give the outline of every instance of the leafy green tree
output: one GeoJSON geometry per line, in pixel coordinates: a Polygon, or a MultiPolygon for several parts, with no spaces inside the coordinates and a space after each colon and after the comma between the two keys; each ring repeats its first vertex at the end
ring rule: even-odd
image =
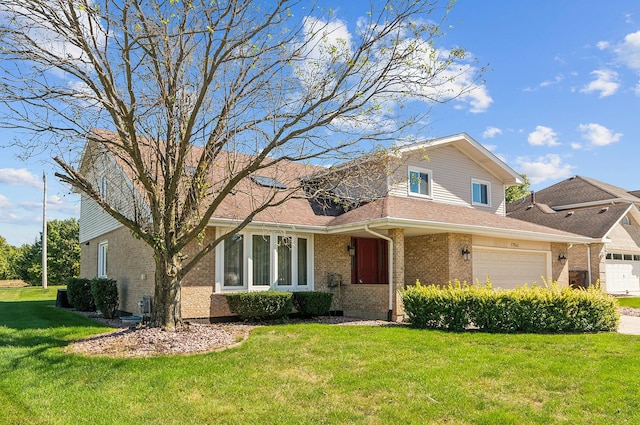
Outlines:
{"type": "Polygon", "coordinates": [[[11,279],[16,279],[18,278],[15,272],[13,261],[16,254],[16,248],[6,242],[6,239],[0,235],[0,280],[11,279]]]}
{"type": "MultiPolygon", "coordinates": [[[[47,271],[48,281],[53,285],[62,285],[71,277],[79,276],[80,264],[79,225],[75,218],[63,220],[53,220],[47,222],[47,271]]],[[[15,257],[15,267],[19,278],[33,285],[41,285],[42,275],[42,245],[40,236],[33,245],[23,245],[15,257]]]]}
{"type": "Polygon", "coordinates": [[[517,185],[508,187],[505,192],[505,199],[507,203],[511,203],[518,200],[523,198],[531,193],[530,188],[530,182],[525,174],[520,175],[523,177],[524,183],[517,185]]]}

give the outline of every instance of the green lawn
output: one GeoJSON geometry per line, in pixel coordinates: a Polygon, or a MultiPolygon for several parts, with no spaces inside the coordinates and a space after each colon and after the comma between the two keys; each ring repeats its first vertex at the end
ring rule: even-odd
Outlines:
{"type": "Polygon", "coordinates": [[[640,309],[640,297],[621,297],[616,299],[619,302],[620,306],[627,307],[636,308],[640,309]]]}
{"type": "Polygon", "coordinates": [[[257,328],[246,342],[236,349],[203,355],[144,359],[103,359],[64,354],[62,348],[72,339],[102,332],[106,329],[76,315],[52,307],[55,292],[44,293],[40,288],[0,289],[0,336],[0,424],[410,424],[589,424],[640,423],[640,337],[611,334],[570,335],[502,335],[478,333],[448,333],[405,328],[314,325],[285,325],[257,328]]]}

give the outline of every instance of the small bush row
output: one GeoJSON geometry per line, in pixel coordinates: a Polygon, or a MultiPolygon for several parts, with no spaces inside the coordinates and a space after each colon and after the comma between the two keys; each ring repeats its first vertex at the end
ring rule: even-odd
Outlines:
{"type": "Polygon", "coordinates": [[[226,298],[231,311],[244,320],[263,320],[280,319],[288,316],[292,312],[294,307],[302,317],[313,317],[328,314],[330,310],[333,294],[322,292],[288,292],[267,291],[263,292],[240,292],[227,294],[226,298]]]}
{"type": "Polygon", "coordinates": [[[616,331],[619,319],[617,300],[604,293],[596,286],[585,289],[560,288],[555,284],[545,287],[522,287],[511,290],[494,291],[489,281],[486,285],[469,285],[456,282],[445,287],[440,287],[435,285],[423,286],[418,282],[415,286],[405,288],[402,293],[405,310],[412,327],[460,331],[474,326],[483,331],[507,333],[516,332],[539,333],[616,331]]]}
{"type": "Polygon", "coordinates": [[[77,278],[71,278],[67,280],[67,297],[70,304],[79,311],[93,311],[100,310],[105,318],[113,318],[118,304],[118,297],[116,281],[112,279],[100,278],[95,279],[77,278]]]}

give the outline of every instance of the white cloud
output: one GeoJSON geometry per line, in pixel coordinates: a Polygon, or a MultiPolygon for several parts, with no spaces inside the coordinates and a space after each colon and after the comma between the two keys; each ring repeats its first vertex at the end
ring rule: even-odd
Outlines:
{"type": "Polygon", "coordinates": [[[7,197],[1,194],[0,195],[0,210],[5,210],[13,207],[11,203],[7,197]]]}
{"type": "Polygon", "coordinates": [[[572,142],[571,144],[571,148],[575,150],[579,150],[583,148],[583,145],[579,143],[575,142],[572,142]]]}
{"type": "Polygon", "coordinates": [[[483,144],[484,147],[488,150],[492,152],[493,152],[497,149],[497,145],[489,144],[483,144]]]}
{"type": "Polygon", "coordinates": [[[13,186],[19,186],[24,185],[40,189],[43,185],[41,179],[26,169],[5,168],[0,170],[0,183],[7,184],[13,186]]]}
{"type": "MultiPolygon", "coordinates": [[[[423,102],[429,105],[442,102],[453,101],[455,109],[465,109],[473,113],[485,112],[493,101],[485,85],[478,82],[479,69],[466,57],[456,57],[451,61],[454,52],[436,48],[427,41],[413,37],[408,29],[411,23],[403,23],[394,28],[402,40],[398,43],[389,36],[373,45],[362,66],[342,83],[338,96],[346,98],[357,92],[362,99],[369,99],[370,91],[378,90],[376,96],[371,97],[369,104],[372,108],[366,119],[346,116],[332,123],[351,132],[356,128],[377,128],[377,122],[386,123],[397,120],[397,104],[401,102],[423,102]],[[399,62],[391,55],[405,55],[403,61],[399,62]],[[381,82],[370,87],[372,80],[381,82]]],[[[325,21],[309,17],[304,20],[304,37],[293,47],[299,50],[302,57],[297,73],[302,89],[298,96],[299,101],[321,98],[336,87],[330,76],[354,55],[354,39],[376,30],[366,26],[372,24],[366,19],[359,19],[356,32],[351,35],[345,22],[339,20],[325,21]]]]}
{"type": "Polygon", "coordinates": [[[640,72],[640,31],[626,35],[623,42],[617,46],[614,50],[620,61],[630,68],[640,72]]]}
{"type": "Polygon", "coordinates": [[[599,92],[599,98],[610,96],[616,93],[620,86],[618,79],[618,73],[614,71],[604,69],[602,70],[596,70],[591,72],[591,74],[596,76],[596,79],[581,89],[580,92],[585,93],[590,93],[599,92]]]}
{"type": "Polygon", "coordinates": [[[560,74],[558,75],[556,75],[553,80],[546,80],[539,84],[540,87],[545,87],[558,84],[565,79],[564,75],[560,74]]]}
{"type": "Polygon", "coordinates": [[[604,50],[610,47],[610,43],[606,41],[601,41],[596,44],[596,45],[598,49],[603,50],[604,50]]]}
{"type": "Polygon", "coordinates": [[[599,124],[594,123],[580,124],[577,129],[582,133],[582,137],[586,140],[590,142],[591,145],[596,146],[605,146],[619,141],[623,134],[621,133],[615,133],[611,130],[599,124]]]}
{"type": "Polygon", "coordinates": [[[536,126],[535,131],[531,132],[528,137],[528,141],[530,145],[535,146],[550,146],[548,147],[557,146],[560,144],[557,140],[557,133],[551,128],[543,126],[536,126]]]}
{"type": "Polygon", "coordinates": [[[485,130],[482,135],[482,137],[486,139],[495,137],[497,135],[503,134],[503,131],[499,128],[491,126],[490,126],[485,129],[485,130]]]}
{"type": "Polygon", "coordinates": [[[548,155],[534,159],[523,157],[516,158],[516,162],[519,172],[525,174],[532,184],[538,184],[548,180],[552,180],[566,178],[572,175],[573,165],[562,163],[562,158],[556,154],[548,154],[548,155]]]}

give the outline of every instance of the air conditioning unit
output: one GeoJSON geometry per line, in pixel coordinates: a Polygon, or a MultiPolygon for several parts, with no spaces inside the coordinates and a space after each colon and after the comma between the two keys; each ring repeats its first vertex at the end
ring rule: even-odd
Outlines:
{"type": "Polygon", "coordinates": [[[141,301],[137,304],[140,306],[140,312],[143,316],[151,313],[151,296],[145,296],[147,295],[143,296],[141,301]]]}

